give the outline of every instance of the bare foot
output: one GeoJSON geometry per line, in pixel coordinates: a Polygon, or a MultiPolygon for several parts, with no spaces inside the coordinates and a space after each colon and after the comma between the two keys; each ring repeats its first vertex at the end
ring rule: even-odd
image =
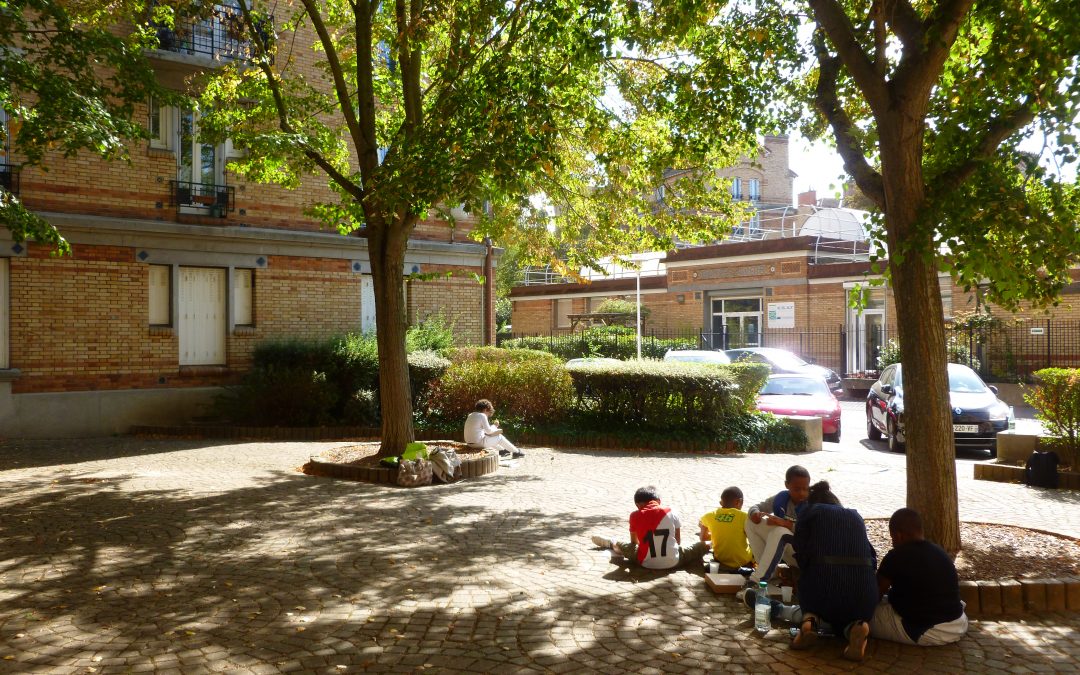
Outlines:
{"type": "Polygon", "coordinates": [[[858,621],[850,628],[848,636],[848,645],[845,649],[843,654],[845,658],[854,661],[863,661],[865,657],[865,653],[870,630],[869,625],[864,621],[858,621]]]}

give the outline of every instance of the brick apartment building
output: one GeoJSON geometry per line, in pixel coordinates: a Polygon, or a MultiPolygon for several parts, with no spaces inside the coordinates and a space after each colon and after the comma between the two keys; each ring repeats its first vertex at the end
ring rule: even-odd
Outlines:
{"type": "MultiPolygon", "coordinates": [[[[104,162],[86,153],[75,158],[49,157],[49,170],[12,170],[20,158],[3,156],[3,186],[17,191],[26,206],[55,224],[72,245],[72,254],[61,258],[35,243],[17,244],[0,227],[0,437],[49,437],[122,433],[133,424],[175,422],[202,414],[214,394],[249,368],[253,347],[261,341],[286,338],[321,338],[352,331],[374,331],[374,297],[366,241],[324,230],[303,212],[314,201],[332,199],[324,178],[312,176],[297,191],[247,182],[227,171],[227,160],[238,152],[229,142],[215,147],[197,142],[198,113],[147,103],[142,111],[154,138],[131,149],[131,164],[104,162]]],[[[412,321],[439,312],[454,325],[459,341],[465,345],[491,341],[494,323],[493,284],[480,285],[468,273],[433,281],[409,280],[403,289],[412,321]]],[[[494,254],[487,247],[468,240],[469,217],[460,213],[455,228],[434,219],[417,226],[407,257],[406,273],[458,270],[482,274],[494,254]]],[[[195,24],[190,34],[206,40],[162,40],[162,48],[151,53],[161,84],[182,91],[187,77],[242,52],[213,18],[195,24]]],[[[315,53],[308,49],[300,65],[315,72],[315,53]]]]}
{"type": "MultiPolygon", "coordinates": [[[[791,206],[792,183],[786,137],[767,137],[756,162],[747,158],[718,174],[733,181],[734,196],[753,200],[757,211],[723,242],[640,255],[640,270],[629,271],[611,265],[605,275],[586,273],[587,283],[576,283],[534,270],[527,270],[522,283],[511,290],[513,335],[567,335],[589,323],[587,316],[607,298],[636,299],[639,287],[642,306],[650,311],[642,332],[662,336],[694,336],[704,348],[732,348],[742,346],[773,346],[792,350],[818,363],[847,373],[875,369],[877,353],[888,338],[896,335],[895,301],[889,288],[873,287],[862,312],[849,308],[849,291],[873,278],[862,222],[865,213],[836,206],[809,193],[800,195],[798,206],[791,206]],[[745,192],[749,183],[761,192],[745,192]]],[[[1066,289],[1062,305],[1051,314],[1026,310],[1010,315],[994,309],[995,316],[1026,320],[994,347],[1012,361],[1010,375],[1051,365],[1080,365],[1080,302],[1075,308],[1070,301],[1080,293],[1080,282],[1066,289]]],[[[939,276],[945,317],[977,309],[981,301],[977,293],[967,293],[944,274],[939,276]]]]}

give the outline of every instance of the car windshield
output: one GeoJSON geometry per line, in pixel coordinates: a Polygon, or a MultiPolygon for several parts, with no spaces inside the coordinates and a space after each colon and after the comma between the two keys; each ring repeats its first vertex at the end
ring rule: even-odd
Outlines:
{"type": "Polygon", "coordinates": [[[807,365],[807,362],[793,353],[787,351],[776,349],[771,349],[767,351],[762,350],[762,354],[775,364],[783,368],[798,368],[807,365]]]}
{"type": "Polygon", "coordinates": [[[770,378],[759,393],[763,396],[774,395],[804,395],[809,396],[830,394],[828,388],[824,382],[815,378],[803,377],[786,378],[770,378]]]}
{"type": "Polygon", "coordinates": [[[976,373],[967,367],[950,364],[948,369],[949,381],[949,388],[950,392],[961,393],[983,393],[987,389],[985,385],[976,373]]]}

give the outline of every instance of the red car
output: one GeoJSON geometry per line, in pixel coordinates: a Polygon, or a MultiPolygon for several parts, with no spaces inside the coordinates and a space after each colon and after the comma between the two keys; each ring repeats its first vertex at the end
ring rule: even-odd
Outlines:
{"type": "Polygon", "coordinates": [[[770,376],[758,395],[757,410],[782,415],[816,416],[822,418],[822,430],[824,439],[833,442],[839,442],[841,433],[841,409],[838,401],[829,389],[824,379],[805,375],[783,374],[775,374],[770,376]]]}

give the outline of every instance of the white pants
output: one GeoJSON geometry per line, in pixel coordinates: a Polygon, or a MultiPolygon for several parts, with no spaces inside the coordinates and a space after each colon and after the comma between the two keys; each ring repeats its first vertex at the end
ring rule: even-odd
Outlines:
{"type": "Polygon", "coordinates": [[[508,440],[504,434],[496,434],[498,435],[484,436],[482,447],[487,448],[495,448],[501,450],[506,450],[513,453],[518,451],[517,447],[508,440]]]}
{"type": "Polygon", "coordinates": [[[764,520],[756,525],[751,519],[747,518],[744,530],[758,566],[749,578],[751,582],[767,581],[773,574],[777,565],[781,560],[792,566],[797,566],[794,556],[794,551],[790,543],[793,537],[792,531],[784,527],[769,525],[764,520]]]}
{"type": "Polygon", "coordinates": [[[935,625],[920,636],[918,641],[913,641],[904,628],[900,616],[888,601],[887,595],[878,605],[870,622],[871,636],[903,644],[925,646],[936,646],[953,643],[961,639],[968,630],[968,617],[963,613],[955,620],[935,625]]]}

